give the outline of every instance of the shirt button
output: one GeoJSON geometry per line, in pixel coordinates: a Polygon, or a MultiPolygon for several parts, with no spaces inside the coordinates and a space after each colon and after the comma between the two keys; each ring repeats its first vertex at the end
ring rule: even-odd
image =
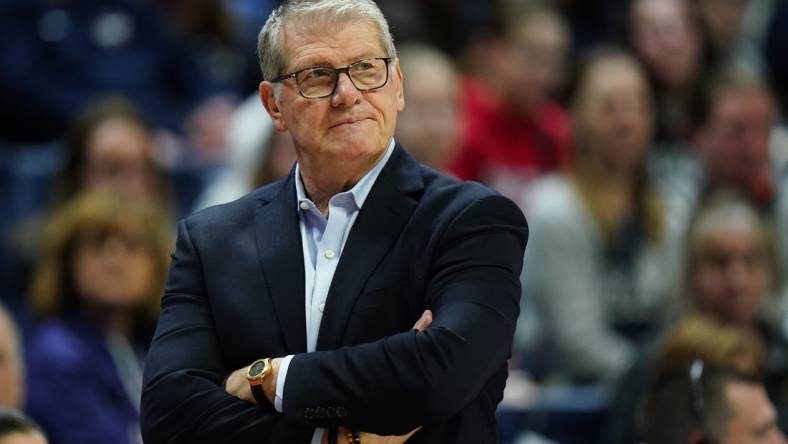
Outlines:
{"type": "Polygon", "coordinates": [[[323,312],[325,307],[325,303],[323,303],[319,304],[319,308],[318,306],[320,312],[323,312]]]}
{"type": "Polygon", "coordinates": [[[329,249],[327,249],[324,253],[325,258],[330,259],[334,258],[335,257],[335,253],[333,250],[329,249]]]}
{"type": "Polygon", "coordinates": [[[309,208],[309,204],[305,201],[301,201],[299,207],[303,210],[308,210],[309,208]]]}

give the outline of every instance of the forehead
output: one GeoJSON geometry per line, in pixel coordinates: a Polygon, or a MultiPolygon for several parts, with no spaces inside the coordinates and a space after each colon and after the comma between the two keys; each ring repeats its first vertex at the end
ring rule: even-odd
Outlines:
{"type": "Polygon", "coordinates": [[[751,113],[770,115],[772,111],[772,104],[770,96],[764,89],[754,86],[750,87],[736,88],[730,88],[719,90],[713,99],[713,109],[718,113],[738,114],[751,113]]]}
{"type": "Polygon", "coordinates": [[[726,384],[725,394],[729,404],[733,407],[736,414],[736,419],[752,424],[760,424],[767,423],[774,419],[774,410],[763,389],[760,385],[741,382],[733,382],[726,384]]]}
{"type": "Polygon", "coordinates": [[[360,59],[368,57],[380,57],[386,55],[378,36],[378,30],[375,24],[367,20],[356,21],[350,20],[326,20],[322,23],[297,18],[285,24],[282,43],[288,62],[286,67],[288,71],[319,65],[342,66],[360,59]]]}
{"type": "Polygon", "coordinates": [[[641,0],[636,2],[632,10],[634,19],[646,22],[661,22],[679,19],[686,19],[687,12],[685,6],[682,2],[675,0],[641,0]]]}
{"type": "Polygon", "coordinates": [[[588,95],[596,99],[625,96],[632,93],[641,94],[645,92],[646,88],[646,84],[645,79],[635,65],[626,61],[620,60],[611,60],[606,62],[597,62],[590,69],[587,75],[585,88],[588,95]]]}

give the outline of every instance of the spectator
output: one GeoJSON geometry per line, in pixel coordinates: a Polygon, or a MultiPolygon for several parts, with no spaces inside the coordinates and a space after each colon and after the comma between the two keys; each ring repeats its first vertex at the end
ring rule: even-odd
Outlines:
{"type": "Polygon", "coordinates": [[[712,77],[696,109],[697,128],[693,137],[693,141],[704,172],[700,193],[721,189],[732,189],[742,193],[760,209],[768,211],[774,200],[778,185],[770,156],[770,143],[772,132],[777,126],[777,109],[772,93],[757,75],[748,70],[731,65],[723,68],[712,77]]]}
{"type": "Polygon", "coordinates": [[[4,306],[0,302],[0,406],[5,406],[17,408],[22,408],[25,395],[25,387],[24,368],[21,339],[14,320],[4,306]]]}
{"type": "Polygon", "coordinates": [[[17,294],[22,294],[32,266],[37,260],[40,253],[41,231],[47,219],[67,201],[83,190],[110,189],[153,200],[169,207],[169,187],[163,172],[155,162],[154,136],[152,128],[136,107],[124,98],[114,96],[105,98],[87,107],[73,125],[65,144],[65,154],[64,165],[59,176],[54,179],[53,197],[47,208],[14,227],[15,233],[11,237],[8,254],[13,272],[6,273],[13,279],[6,283],[6,291],[10,293],[9,299],[14,300],[17,294]]]}
{"type": "Polygon", "coordinates": [[[647,71],[655,90],[657,116],[656,137],[662,147],[669,149],[685,144],[690,135],[691,123],[690,106],[698,92],[705,71],[711,63],[711,54],[697,19],[687,0],[636,0],[631,3],[628,26],[628,41],[647,71]]]}
{"type": "Polygon", "coordinates": [[[725,324],[734,325],[754,331],[768,297],[774,293],[779,275],[771,237],[762,218],[746,200],[723,194],[712,197],[700,210],[689,232],[688,242],[687,285],[695,310],[710,316],[725,324]]]}
{"type": "Polygon", "coordinates": [[[708,80],[695,111],[696,128],[692,138],[694,151],[697,156],[697,168],[681,170],[663,176],[662,187],[671,198],[673,207],[678,210],[671,216],[682,224],[688,224],[690,216],[705,197],[721,190],[727,190],[739,194],[752,203],[770,224],[774,224],[778,235],[777,252],[781,275],[788,271],[788,229],[788,197],[785,178],[781,173],[786,165],[778,154],[787,148],[782,127],[778,125],[776,104],[772,93],[757,75],[748,70],[731,65],[723,68],[708,80]]]}
{"type": "Polygon", "coordinates": [[[523,188],[535,178],[545,173],[558,170],[568,165],[570,154],[570,125],[564,109],[551,98],[561,86],[569,39],[569,32],[560,16],[548,9],[533,9],[511,15],[501,36],[485,40],[470,47],[468,52],[472,67],[472,75],[464,79],[461,86],[465,122],[460,151],[450,169],[460,178],[484,182],[516,201],[521,201],[523,188]]]}
{"type": "Polygon", "coordinates": [[[28,418],[21,411],[6,407],[0,407],[0,444],[47,444],[47,440],[38,426],[28,418]]]}
{"type": "MultiPolygon", "coordinates": [[[[686,252],[685,290],[689,309],[688,316],[663,339],[660,354],[671,357],[655,359],[677,367],[686,367],[692,359],[701,358],[708,362],[722,363],[762,375],[771,399],[778,405],[782,404],[784,383],[788,374],[788,357],[784,332],[775,316],[767,316],[768,308],[774,305],[773,293],[778,287],[778,273],[772,242],[765,222],[747,201],[730,194],[717,194],[702,205],[689,231],[686,252]],[[736,332],[732,337],[727,331],[736,332]]],[[[654,365],[655,351],[649,348],[645,350],[618,390],[614,403],[610,434],[607,443],[628,443],[634,441],[633,414],[638,401],[647,389],[644,377],[654,365]]],[[[664,373],[663,369],[657,369],[656,373],[664,373]]]]}
{"type": "Polygon", "coordinates": [[[110,96],[93,103],[85,109],[74,123],[66,141],[66,158],[64,168],[57,183],[55,202],[55,207],[70,199],[83,189],[113,188],[123,192],[164,202],[167,195],[166,181],[155,160],[154,130],[148,121],[134,105],[126,99],[118,96],[110,96]]]}
{"type": "Polygon", "coordinates": [[[452,61],[438,49],[424,45],[411,44],[399,48],[399,56],[403,70],[404,86],[408,96],[405,110],[400,113],[395,136],[418,161],[445,173],[458,148],[460,132],[460,118],[458,80],[458,75],[452,61]]]}
{"type": "Polygon", "coordinates": [[[122,196],[105,190],[79,195],[64,204],[47,225],[44,251],[34,274],[30,294],[34,311],[43,321],[31,339],[28,376],[29,384],[28,412],[41,423],[54,443],[102,443],[127,444],[139,442],[139,401],[141,394],[141,360],[149,343],[156,317],[170,250],[170,226],[153,202],[133,196],[122,196]]]}
{"type": "Polygon", "coordinates": [[[638,346],[658,330],[673,307],[671,296],[677,282],[675,234],[666,217],[661,197],[654,189],[644,169],[652,134],[652,102],[646,77],[638,62],[625,53],[607,48],[592,56],[582,73],[573,106],[576,141],[575,163],[570,173],[545,179],[534,187],[529,205],[533,240],[526,252],[527,265],[523,274],[523,299],[535,306],[522,311],[534,313],[531,318],[522,318],[518,337],[522,338],[530,322],[538,322],[542,326],[531,331],[541,333],[541,348],[550,352],[530,359],[538,363],[549,355],[557,361],[545,371],[551,381],[609,383],[618,378],[634,360],[638,346]]]}
{"type": "Polygon", "coordinates": [[[758,379],[732,368],[712,365],[697,360],[682,370],[659,376],[649,392],[645,408],[645,436],[649,444],[688,444],[706,442],[725,444],[749,443],[782,444],[786,442],[785,437],[777,426],[775,409],[767,397],[763,387],[758,379]]]}

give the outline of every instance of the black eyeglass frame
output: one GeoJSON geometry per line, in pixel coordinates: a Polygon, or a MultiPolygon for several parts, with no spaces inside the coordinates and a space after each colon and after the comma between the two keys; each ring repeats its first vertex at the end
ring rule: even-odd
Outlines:
{"type": "Polygon", "coordinates": [[[282,75],[270,81],[272,83],[277,83],[292,78],[296,81],[296,85],[300,95],[306,99],[320,99],[332,96],[335,91],[339,81],[339,75],[344,72],[353,85],[358,91],[363,92],[372,91],[383,87],[388,83],[389,75],[389,63],[394,59],[391,57],[372,57],[356,61],[344,67],[338,68],[319,66],[307,67],[291,73],[282,75]],[[331,69],[336,75],[334,79],[334,85],[330,92],[324,95],[312,97],[306,96],[302,91],[298,75],[306,71],[316,69],[331,69]],[[357,86],[350,74],[350,68],[360,63],[366,62],[372,60],[383,60],[385,63],[385,79],[381,85],[373,88],[362,89],[357,86]]]}

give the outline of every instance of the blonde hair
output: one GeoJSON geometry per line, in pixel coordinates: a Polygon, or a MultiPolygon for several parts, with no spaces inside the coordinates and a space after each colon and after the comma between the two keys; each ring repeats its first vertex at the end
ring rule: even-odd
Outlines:
{"type": "Polygon", "coordinates": [[[65,203],[45,226],[42,255],[34,271],[29,292],[34,313],[40,318],[61,315],[67,310],[80,307],[80,299],[72,279],[71,261],[76,248],[88,239],[116,235],[126,239],[142,242],[149,251],[155,266],[155,281],[151,283],[150,292],[139,310],[140,321],[153,321],[158,315],[159,300],[162,293],[169,264],[169,254],[172,246],[171,225],[163,210],[147,200],[113,193],[108,190],[84,192],[65,203]]]}
{"type": "Polygon", "coordinates": [[[765,364],[765,346],[760,338],[750,331],[740,327],[723,324],[702,314],[695,313],[687,316],[668,333],[658,350],[654,370],[657,379],[662,375],[687,369],[694,360],[701,360],[709,364],[730,367],[747,374],[759,375],[763,372],[765,364]]]}

